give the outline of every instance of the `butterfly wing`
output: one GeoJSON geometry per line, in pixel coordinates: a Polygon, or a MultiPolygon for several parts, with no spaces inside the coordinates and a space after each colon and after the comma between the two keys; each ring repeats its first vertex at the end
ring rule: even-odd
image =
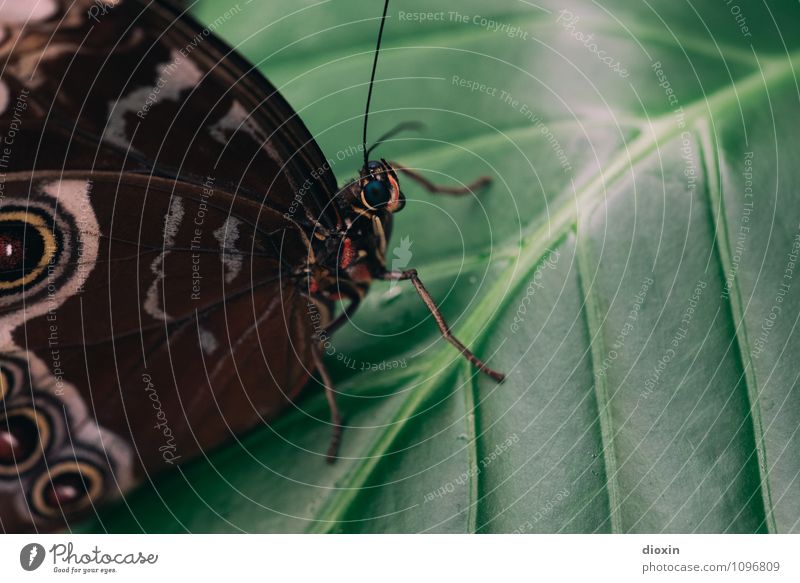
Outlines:
{"type": "Polygon", "coordinates": [[[271,419],[290,403],[308,379],[310,355],[307,303],[286,270],[307,260],[308,242],[302,230],[272,209],[212,187],[128,173],[40,173],[8,176],[0,219],[0,240],[10,248],[0,273],[0,369],[3,373],[2,400],[7,448],[0,447],[0,516],[4,529],[13,531],[56,524],[122,493],[151,472],[180,462],[227,440],[261,420],[271,419]]]}
{"type": "Polygon", "coordinates": [[[50,124],[73,125],[76,131],[89,133],[163,175],[174,175],[200,184],[210,175],[219,185],[289,214],[300,221],[332,227],[339,224],[338,210],[330,203],[336,192],[336,182],[329,164],[297,114],[261,74],[186,13],[163,2],[128,0],[105,3],[101,0],[43,0],[31,5],[26,19],[17,3],[4,3],[0,10],[4,41],[0,55],[4,62],[0,92],[0,120],[38,119],[50,124]]]}
{"type": "Polygon", "coordinates": [[[330,306],[311,305],[296,285],[310,259],[309,229],[342,223],[332,200],[337,190],[331,169],[300,119],[270,83],[199,24],[165,4],[130,0],[41,0],[36,3],[4,3],[0,8],[0,133],[6,147],[0,153],[0,169],[6,174],[0,216],[0,247],[12,250],[0,259],[0,514],[4,531],[51,528],[121,494],[154,471],[187,459],[266,419],[271,419],[289,404],[309,378],[312,311],[328,319],[330,306]]]}

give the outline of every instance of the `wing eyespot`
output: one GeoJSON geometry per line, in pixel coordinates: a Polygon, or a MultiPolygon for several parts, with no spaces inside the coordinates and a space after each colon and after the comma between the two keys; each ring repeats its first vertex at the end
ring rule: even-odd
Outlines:
{"type": "Polygon", "coordinates": [[[52,429],[50,421],[41,411],[37,411],[30,407],[18,407],[6,410],[0,414],[0,476],[17,476],[26,472],[36,465],[42,458],[51,441],[52,429]]]}
{"type": "Polygon", "coordinates": [[[47,518],[52,518],[73,515],[89,508],[103,494],[105,481],[103,472],[93,464],[86,461],[65,461],[56,464],[43,473],[34,481],[30,495],[31,508],[37,513],[47,518]]]}
{"type": "Polygon", "coordinates": [[[45,217],[38,213],[21,210],[15,210],[0,213],[0,294],[13,293],[36,284],[47,277],[48,266],[54,263],[60,251],[60,235],[53,225],[49,225],[45,217]]]}
{"type": "Polygon", "coordinates": [[[13,380],[11,376],[10,371],[4,367],[0,366],[0,403],[4,403],[6,398],[10,393],[13,386],[13,380]]]}

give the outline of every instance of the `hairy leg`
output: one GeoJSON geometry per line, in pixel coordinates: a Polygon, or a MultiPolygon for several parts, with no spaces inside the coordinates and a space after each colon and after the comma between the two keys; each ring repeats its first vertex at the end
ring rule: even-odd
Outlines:
{"type": "Polygon", "coordinates": [[[382,279],[399,281],[410,280],[433,316],[443,336],[447,341],[458,349],[462,354],[467,359],[482,372],[499,382],[503,380],[505,375],[492,369],[479,359],[454,336],[430,294],[421,281],[415,269],[401,271],[387,271],[381,277],[382,279]]]}
{"type": "Polygon", "coordinates": [[[322,380],[331,415],[332,433],[328,451],[326,455],[326,461],[331,464],[337,459],[343,430],[341,414],[336,403],[335,396],[335,390],[329,374],[323,362],[319,347],[316,343],[312,345],[312,353],[315,366],[322,380]]]}

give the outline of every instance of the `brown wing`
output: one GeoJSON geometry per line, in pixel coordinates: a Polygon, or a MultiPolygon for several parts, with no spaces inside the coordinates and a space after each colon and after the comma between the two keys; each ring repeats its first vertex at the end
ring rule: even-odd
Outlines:
{"type": "Polygon", "coordinates": [[[0,424],[0,520],[6,532],[51,526],[125,491],[145,474],[186,459],[278,414],[301,389],[309,375],[311,333],[305,297],[298,294],[292,275],[307,262],[308,242],[301,229],[275,211],[212,186],[126,173],[42,172],[7,176],[0,216],[0,241],[9,251],[0,262],[0,360],[3,420],[0,424]]]}
{"type": "MultiPolygon", "coordinates": [[[[114,3],[97,0],[50,0],[30,4],[27,16],[21,2],[6,2],[0,7],[2,78],[0,89],[0,122],[34,118],[44,120],[46,131],[51,124],[72,125],[154,168],[158,174],[180,175],[184,181],[200,183],[209,175],[220,185],[293,216],[297,221],[318,221],[327,226],[337,225],[339,218],[335,205],[330,204],[337,188],[331,168],[299,117],[265,78],[190,16],[161,2],[126,0],[114,3]]],[[[36,169],[48,169],[64,161],[39,157],[36,169]]],[[[102,158],[97,163],[106,170],[109,166],[102,158]]]]}

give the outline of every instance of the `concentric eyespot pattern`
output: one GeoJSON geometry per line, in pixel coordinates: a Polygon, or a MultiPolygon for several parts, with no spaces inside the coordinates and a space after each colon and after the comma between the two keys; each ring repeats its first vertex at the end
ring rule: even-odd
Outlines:
{"type": "Polygon", "coordinates": [[[51,442],[52,434],[52,423],[47,414],[27,405],[23,407],[4,408],[0,414],[0,476],[17,476],[25,473],[37,464],[43,457],[51,442]]]}
{"type": "Polygon", "coordinates": [[[4,205],[0,215],[0,306],[11,306],[24,298],[26,303],[37,301],[50,290],[59,289],[74,272],[78,264],[78,246],[74,244],[76,229],[71,216],[65,212],[55,212],[42,200],[25,205],[17,204],[4,205]]]}
{"type": "Polygon", "coordinates": [[[41,473],[33,482],[30,492],[29,506],[35,512],[45,518],[54,518],[73,515],[87,509],[101,497],[105,489],[106,473],[100,466],[88,460],[79,458],[57,462],[46,471],[41,473]]]}

